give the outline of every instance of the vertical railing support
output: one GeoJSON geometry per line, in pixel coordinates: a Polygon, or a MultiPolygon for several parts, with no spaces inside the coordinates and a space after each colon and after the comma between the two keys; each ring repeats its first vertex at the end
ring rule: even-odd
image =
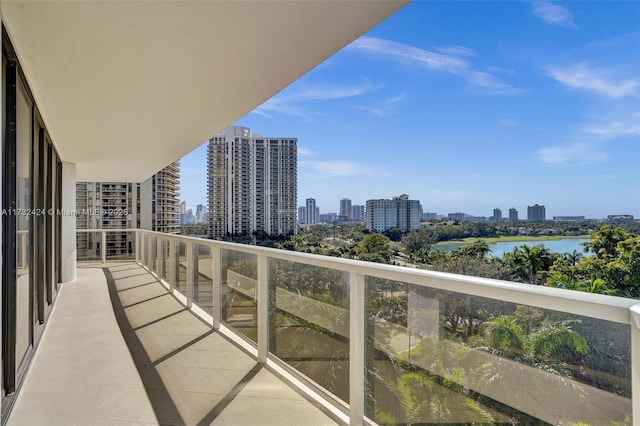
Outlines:
{"type": "Polygon", "coordinates": [[[146,248],[145,252],[146,258],[146,265],[149,270],[151,270],[151,255],[152,251],[151,244],[151,234],[147,234],[146,237],[146,245],[145,243],[146,248]]]}
{"type": "Polygon", "coordinates": [[[351,271],[349,279],[350,318],[349,351],[349,400],[350,408],[349,413],[350,421],[350,425],[364,425],[365,387],[365,315],[365,280],[364,275],[351,271]]]}
{"type": "Polygon", "coordinates": [[[159,279],[167,279],[164,273],[165,269],[165,254],[163,240],[164,242],[164,237],[158,235],[157,240],[158,244],[157,245],[158,249],[157,250],[157,275],[159,279]]]}
{"type": "Polygon", "coordinates": [[[102,264],[106,264],[106,231],[102,229],[101,234],[101,258],[102,264]]]}
{"type": "Polygon", "coordinates": [[[222,277],[221,250],[219,246],[212,246],[212,281],[212,327],[217,330],[220,328],[221,312],[222,307],[221,306],[222,296],[221,292],[222,288],[222,277]]]}
{"type": "Polygon", "coordinates": [[[169,277],[168,281],[170,289],[170,291],[173,291],[176,283],[179,278],[178,276],[179,268],[177,259],[176,248],[176,239],[172,237],[169,239],[170,243],[169,250],[169,277]]]}
{"type": "Polygon", "coordinates": [[[631,322],[631,385],[632,389],[631,393],[632,397],[632,408],[633,424],[640,424],[640,304],[636,304],[630,308],[631,322]]]}
{"type": "Polygon", "coordinates": [[[134,258],[137,263],[141,263],[141,236],[138,230],[132,232],[134,232],[134,258]]]}
{"type": "Polygon", "coordinates": [[[266,363],[268,355],[268,305],[268,259],[266,255],[262,254],[257,254],[257,287],[256,292],[257,306],[258,356],[258,363],[266,363]]]}
{"type": "Polygon", "coordinates": [[[161,278],[160,259],[162,255],[162,237],[160,234],[156,234],[156,257],[154,262],[155,268],[155,272],[159,280],[161,278]]]}
{"type": "Polygon", "coordinates": [[[27,245],[26,240],[27,236],[27,232],[20,232],[20,236],[21,242],[20,240],[21,248],[21,264],[18,266],[23,269],[26,268],[27,264],[27,245]]]}
{"type": "Polygon", "coordinates": [[[186,241],[186,261],[187,265],[186,272],[186,288],[187,308],[191,309],[193,298],[194,274],[194,243],[191,241],[186,241]]]}

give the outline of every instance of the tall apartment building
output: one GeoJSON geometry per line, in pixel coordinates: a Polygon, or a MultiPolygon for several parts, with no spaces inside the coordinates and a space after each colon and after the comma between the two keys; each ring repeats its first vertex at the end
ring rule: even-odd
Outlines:
{"type": "Polygon", "coordinates": [[[337,221],[337,217],[338,217],[337,213],[332,212],[328,213],[319,214],[319,222],[322,223],[327,223],[332,224],[337,221]]]}
{"type": "Polygon", "coordinates": [[[448,213],[446,217],[450,220],[458,221],[462,222],[463,221],[467,221],[469,216],[468,214],[461,212],[457,212],[453,213],[448,213]]]}
{"type": "Polygon", "coordinates": [[[509,223],[514,223],[518,222],[518,211],[514,208],[510,208],[509,211],[509,223]]]}
{"type": "Polygon", "coordinates": [[[249,128],[238,126],[230,126],[210,139],[208,146],[208,220],[209,236],[215,238],[224,237],[228,235],[249,235],[255,231],[284,235],[296,232],[297,184],[297,138],[271,138],[252,134],[249,128]]]}
{"type": "Polygon", "coordinates": [[[365,221],[365,206],[363,205],[352,205],[351,214],[351,220],[363,222],[365,221]]]}
{"type": "Polygon", "coordinates": [[[419,229],[422,216],[422,208],[418,200],[410,200],[408,195],[404,194],[400,196],[394,197],[390,200],[386,199],[370,200],[366,200],[366,228],[371,231],[378,232],[383,232],[392,228],[399,228],[405,231],[409,231],[419,229]]]}
{"type": "Polygon", "coordinates": [[[546,219],[546,213],[545,206],[536,204],[533,206],[527,206],[527,220],[530,222],[544,222],[546,219]]]}
{"type": "MultiPolygon", "coordinates": [[[[147,180],[141,183],[111,182],[76,182],[76,229],[116,229],[139,228],[168,233],[179,233],[180,208],[179,203],[179,162],[174,162],[147,180]]],[[[121,233],[110,233],[107,238],[107,256],[125,255],[131,251],[134,239],[130,233],[121,233]]],[[[80,258],[89,258],[100,254],[100,234],[77,233],[77,251],[80,258]]]]}
{"type": "Polygon", "coordinates": [[[306,198],[306,205],[305,212],[306,216],[305,220],[305,224],[314,224],[318,223],[319,209],[316,205],[316,200],[312,198],[306,198]]]}
{"type": "Polygon", "coordinates": [[[499,223],[502,222],[502,213],[501,209],[497,208],[496,207],[493,211],[493,222],[499,223]]]}
{"type": "Polygon", "coordinates": [[[429,220],[427,221],[439,219],[438,218],[438,214],[435,212],[424,212],[423,215],[423,220],[429,220]]]}
{"type": "Polygon", "coordinates": [[[140,184],[140,206],[141,228],[167,233],[180,233],[180,205],[179,196],[180,174],[180,164],[177,160],[161,170],[146,181],[140,184]],[[152,202],[149,204],[149,198],[152,202]],[[151,194],[150,198],[147,194],[151,194]]]}
{"type": "Polygon", "coordinates": [[[340,200],[340,209],[339,220],[347,221],[351,219],[352,209],[352,207],[351,200],[347,198],[344,198],[340,200]]]}

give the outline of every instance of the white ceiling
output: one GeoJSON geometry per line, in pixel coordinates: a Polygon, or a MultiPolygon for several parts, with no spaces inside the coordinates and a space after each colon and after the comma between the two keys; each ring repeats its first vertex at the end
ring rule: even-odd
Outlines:
{"type": "Polygon", "coordinates": [[[217,132],[237,120],[404,5],[405,1],[67,1],[1,1],[0,6],[3,20],[54,143],[62,159],[76,164],[77,180],[114,181],[141,181],[194,149],[217,132]]]}

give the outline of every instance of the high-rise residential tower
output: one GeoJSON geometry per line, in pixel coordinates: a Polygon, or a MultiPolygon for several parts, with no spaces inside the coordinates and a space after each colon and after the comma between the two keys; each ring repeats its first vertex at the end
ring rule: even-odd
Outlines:
{"type": "Polygon", "coordinates": [[[364,222],[365,220],[365,206],[363,205],[352,205],[352,210],[351,219],[355,221],[364,222]]]}
{"type": "Polygon", "coordinates": [[[496,207],[493,211],[493,222],[499,223],[502,222],[502,213],[501,209],[497,208],[496,207]]]}
{"type": "MultiPolygon", "coordinates": [[[[110,182],[76,182],[76,229],[116,229],[139,228],[168,233],[180,233],[179,175],[180,167],[179,162],[174,162],[142,183],[110,182]]],[[[124,232],[122,234],[112,233],[108,234],[107,256],[123,255],[131,251],[133,240],[132,234],[124,232]]],[[[99,254],[99,237],[90,233],[78,233],[77,241],[78,247],[78,256],[82,258],[99,254]]]]}
{"type": "Polygon", "coordinates": [[[347,221],[351,219],[352,211],[352,207],[351,200],[347,198],[344,198],[340,200],[340,209],[339,220],[347,221]]]}
{"type": "Polygon", "coordinates": [[[249,128],[238,126],[230,126],[210,139],[208,146],[208,220],[209,236],[215,238],[224,237],[228,235],[249,235],[254,232],[261,231],[273,235],[283,235],[296,232],[297,186],[297,139],[264,137],[252,134],[249,128]]]}
{"type": "Polygon", "coordinates": [[[316,205],[316,200],[312,198],[307,198],[306,201],[305,212],[306,216],[304,224],[314,224],[318,223],[319,209],[316,205]]]}
{"type": "Polygon", "coordinates": [[[546,219],[546,210],[544,205],[535,204],[534,206],[528,206],[527,211],[527,220],[530,222],[544,222],[546,219]]]}
{"type": "Polygon", "coordinates": [[[509,223],[514,223],[518,222],[518,211],[514,208],[510,208],[509,211],[509,223]]]}
{"type": "Polygon", "coordinates": [[[408,195],[403,194],[390,200],[384,199],[366,201],[366,228],[371,231],[378,232],[383,232],[392,228],[399,228],[405,231],[415,230],[420,228],[420,221],[422,217],[422,208],[418,200],[410,200],[408,195]]]}

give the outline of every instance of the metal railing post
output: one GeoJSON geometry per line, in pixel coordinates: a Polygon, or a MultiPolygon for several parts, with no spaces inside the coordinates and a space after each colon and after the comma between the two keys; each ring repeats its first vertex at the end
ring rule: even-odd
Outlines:
{"type": "Polygon", "coordinates": [[[186,288],[187,308],[192,308],[193,297],[194,275],[194,245],[193,241],[186,241],[186,259],[187,263],[186,274],[186,288]]]}
{"type": "Polygon", "coordinates": [[[256,285],[257,313],[257,335],[258,357],[257,361],[260,363],[266,363],[268,355],[268,330],[269,326],[268,321],[268,257],[264,254],[257,254],[257,281],[256,285]]]}
{"type": "Polygon", "coordinates": [[[169,252],[169,277],[168,281],[170,289],[170,291],[173,291],[178,278],[177,275],[179,269],[177,265],[176,252],[176,239],[172,237],[169,239],[170,243],[169,252]]]}
{"type": "Polygon", "coordinates": [[[633,424],[638,424],[640,420],[640,304],[636,304],[630,308],[631,322],[630,326],[631,342],[631,382],[632,410],[633,424]]]}
{"type": "Polygon", "coordinates": [[[146,234],[145,251],[145,264],[150,271],[151,267],[151,236],[150,234],[146,234]]]}
{"type": "Polygon", "coordinates": [[[141,263],[141,247],[140,245],[141,241],[140,234],[138,230],[132,232],[134,232],[134,258],[137,263],[141,263]]]}
{"type": "Polygon", "coordinates": [[[220,329],[221,314],[221,306],[222,296],[221,292],[222,288],[222,277],[221,250],[219,246],[212,246],[212,299],[212,325],[215,330],[220,329]]]}
{"type": "Polygon", "coordinates": [[[364,425],[365,387],[365,338],[365,276],[351,271],[349,279],[349,298],[350,302],[349,307],[349,318],[350,322],[349,331],[349,408],[350,425],[364,425]]]}
{"type": "Polygon", "coordinates": [[[27,234],[26,232],[22,232],[21,234],[20,232],[21,243],[20,241],[21,247],[21,264],[18,266],[21,268],[25,268],[27,264],[27,247],[26,240],[27,234]]]}
{"type": "Polygon", "coordinates": [[[102,264],[106,264],[106,231],[102,229],[101,234],[101,258],[102,264]]]}
{"type": "Polygon", "coordinates": [[[159,279],[166,279],[164,272],[165,260],[164,252],[163,237],[159,236],[157,238],[158,243],[157,246],[158,248],[157,253],[157,274],[159,279]]]}

